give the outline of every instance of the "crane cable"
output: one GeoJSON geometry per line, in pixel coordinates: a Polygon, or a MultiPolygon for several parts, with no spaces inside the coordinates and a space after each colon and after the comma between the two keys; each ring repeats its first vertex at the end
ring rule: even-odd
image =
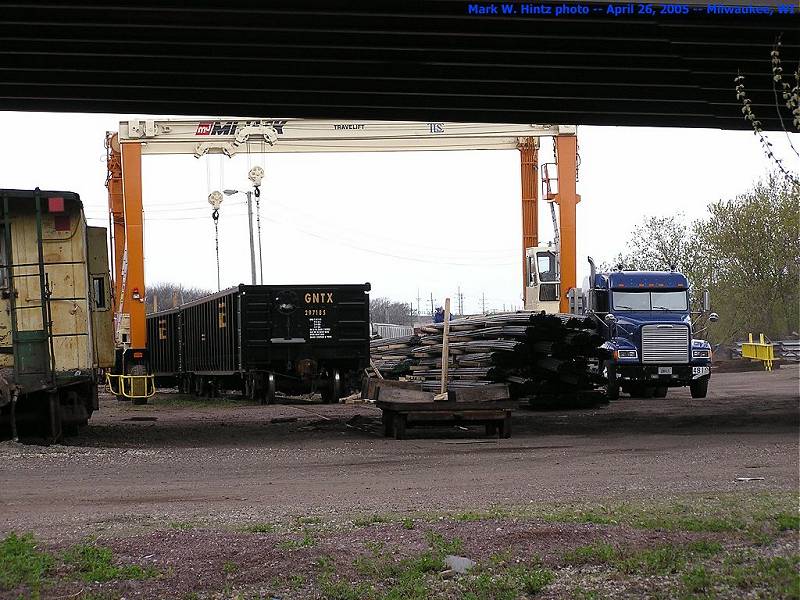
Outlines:
{"type": "MultiPolygon", "coordinates": [[[[258,244],[259,260],[259,266],[260,276],[259,280],[260,284],[263,284],[263,271],[262,248],[261,228],[260,211],[260,194],[255,194],[256,209],[257,227],[258,244]]],[[[256,192],[258,189],[256,187],[256,192]]]]}
{"type": "Polygon", "coordinates": [[[221,288],[220,271],[219,244],[219,209],[215,208],[212,212],[212,218],[214,223],[215,233],[215,242],[216,260],[217,272],[218,292],[221,288]]]}
{"type": "Polygon", "coordinates": [[[219,250],[219,210],[224,197],[220,191],[217,190],[210,193],[207,200],[212,207],[212,219],[214,223],[215,233],[215,245],[217,269],[218,292],[221,290],[220,265],[219,250]]]}

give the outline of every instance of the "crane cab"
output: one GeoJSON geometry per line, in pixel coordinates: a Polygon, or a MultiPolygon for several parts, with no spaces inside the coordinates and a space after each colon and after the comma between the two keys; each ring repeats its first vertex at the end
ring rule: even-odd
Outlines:
{"type": "Polygon", "coordinates": [[[526,249],[526,273],[525,310],[542,311],[549,313],[559,313],[560,285],[560,273],[558,255],[556,247],[551,245],[539,246],[526,249]]]}

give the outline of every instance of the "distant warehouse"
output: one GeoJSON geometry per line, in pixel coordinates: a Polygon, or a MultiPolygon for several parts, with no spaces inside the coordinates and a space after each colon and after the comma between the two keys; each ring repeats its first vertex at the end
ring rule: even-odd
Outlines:
{"type": "Polygon", "coordinates": [[[413,335],[413,327],[406,325],[389,324],[381,323],[371,323],[371,336],[374,340],[376,338],[387,339],[396,338],[413,335]]]}

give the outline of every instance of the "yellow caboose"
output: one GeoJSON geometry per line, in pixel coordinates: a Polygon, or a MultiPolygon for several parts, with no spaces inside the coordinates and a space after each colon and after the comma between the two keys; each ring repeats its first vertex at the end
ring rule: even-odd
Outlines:
{"type": "Polygon", "coordinates": [[[114,358],[112,294],[109,277],[106,229],[87,225],[79,195],[71,192],[37,190],[0,189],[0,214],[3,218],[0,233],[0,384],[0,423],[16,437],[17,429],[55,440],[85,424],[98,405],[97,387],[101,370],[112,366],[114,358]]]}

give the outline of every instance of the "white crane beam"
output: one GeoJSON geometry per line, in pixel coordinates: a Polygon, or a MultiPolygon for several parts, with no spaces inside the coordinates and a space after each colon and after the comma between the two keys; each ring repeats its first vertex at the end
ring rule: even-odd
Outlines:
{"type": "Polygon", "coordinates": [[[289,119],[210,118],[187,120],[157,120],[138,119],[120,122],[119,141],[123,144],[134,142],[142,144],[142,154],[191,154],[198,156],[208,153],[223,153],[229,155],[239,152],[359,152],[437,150],[491,150],[516,149],[522,138],[577,134],[575,126],[551,125],[430,122],[356,121],[289,119]]]}

